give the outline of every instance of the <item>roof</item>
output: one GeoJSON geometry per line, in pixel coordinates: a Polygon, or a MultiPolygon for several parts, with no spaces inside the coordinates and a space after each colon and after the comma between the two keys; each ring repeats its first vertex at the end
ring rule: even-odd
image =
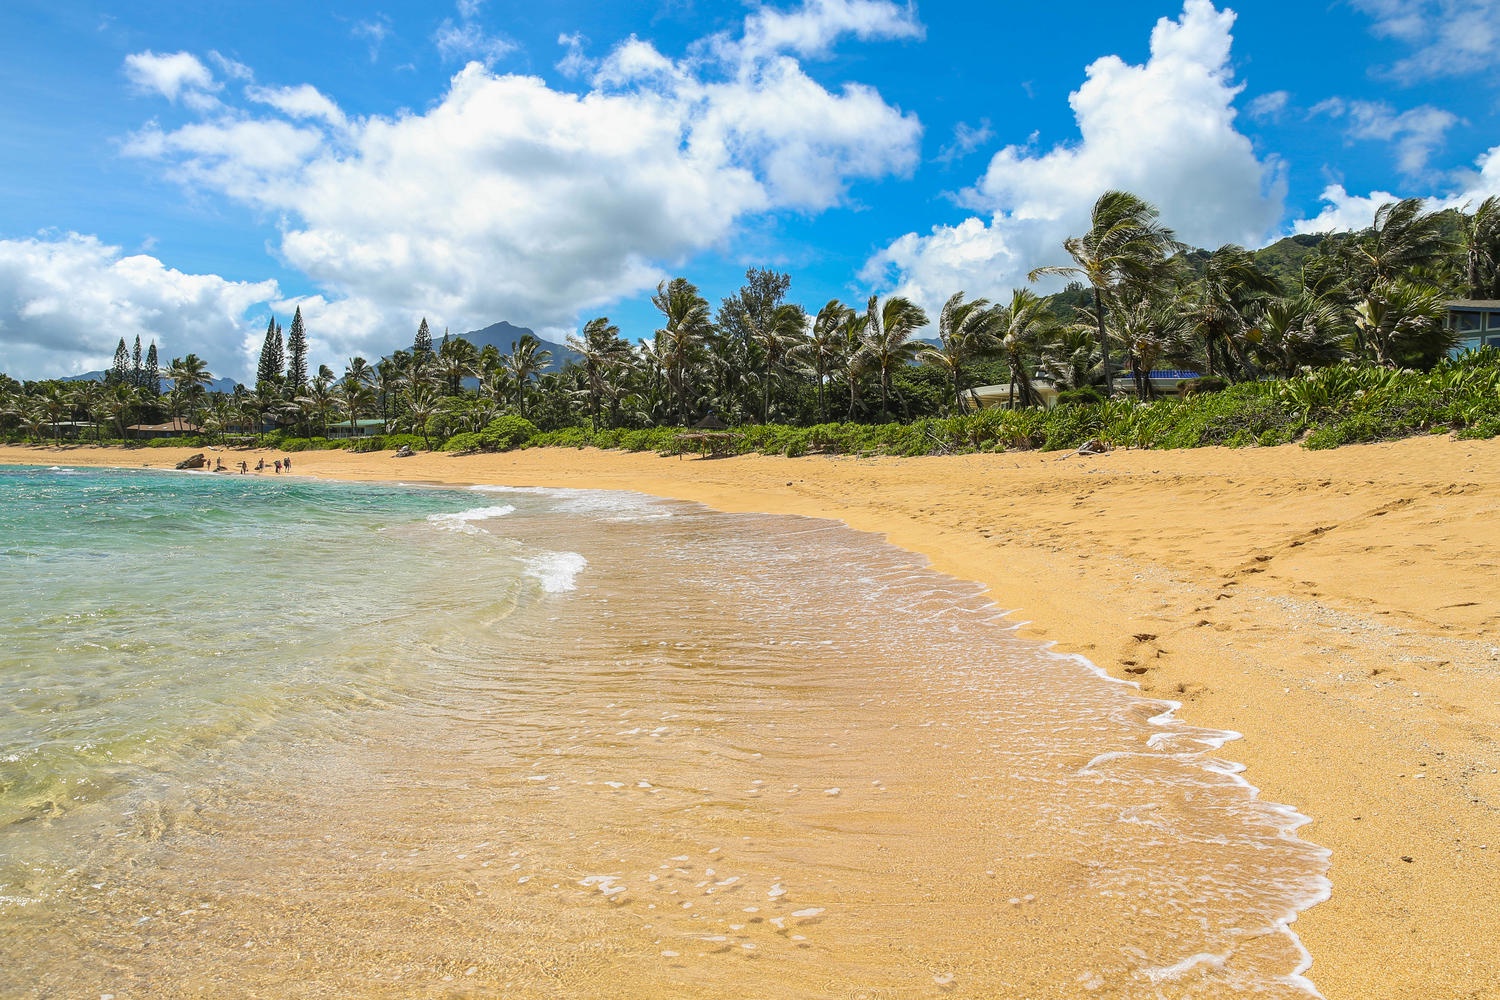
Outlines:
{"type": "Polygon", "coordinates": [[[1449,300],[1445,306],[1450,310],[1460,310],[1464,309],[1479,310],[1500,310],[1500,300],[1491,299],[1489,300],[1449,300]]]}
{"type": "Polygon", "coordinates": [[[141,424],[131,425],[125,428],[129,431],[143,431],[147,432],[154,431],[166,432],[197,433],[201,428],[197,425],[187,421],[171,422],[157,424],[141,424]]]}

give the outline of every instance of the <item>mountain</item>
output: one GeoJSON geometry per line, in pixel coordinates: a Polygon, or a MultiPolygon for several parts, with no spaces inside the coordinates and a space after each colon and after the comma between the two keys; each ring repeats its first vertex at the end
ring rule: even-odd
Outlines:
{"type": "MultiPolygon", "coordinates": [[[[463,339],[467,340],[481,350],[486,346],[493,346],[502,354],[513,353],[516,344],[523,335],[536,336],[532,330],[516,326],[506,321],[502,321],[481,329],[462,334],[463,339]]],[[[544,370],[550,372],[561,370],[568,362],[580,363],[583,357],[563,345],[537,337],[542,349],[551,352],[551,360],[544,370]]]]}
{"type": "MultiPolygon", "coordinates": [[[[238,384],[235,379],[225,378],[219,378],[211,381],[206,387],[208,391],[218,393],[233,393],[238,384]]],[[[88,381],[101,382],[106,380],[108,373],[104,371],[94,371],[82,374],[62,377],[57,381],[70,382],[88,381]]],[[[171,380],[163,378],[160,382],[160,391],[164,393],[169,391],[171,387],[171,380]]]]}

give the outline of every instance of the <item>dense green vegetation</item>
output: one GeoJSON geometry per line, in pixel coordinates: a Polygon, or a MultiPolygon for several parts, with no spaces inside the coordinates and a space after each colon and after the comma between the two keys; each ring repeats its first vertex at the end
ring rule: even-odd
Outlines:
{"type": "Polygon", "coordinates": [[[17,382],[0,375],[0,435],[16,440],[124,440],[134,424],[172,422],[189,442],[260,443],[282,448],[407,446],[462,452],[548,445],[665,450],[679,448],[682,431],[707,417],[734,428],[733,439],[712,442],[721,451],[919,454],[1014,448],[1069,448],[1090,441],[1141,447],[1268,444],[1302,440],[1311,448],[1445,430],[1476,437],[1500,434],[1500,366],[1488,351],[1450,362],[1444,302],[1457,297],[1500,298],[1500,200],[1467,212],[1426,213],[1415,199],[1385,205],[1365,232],[1289,239],[1255,253],[1230,245],[1211,251],[1184,248],[1141,199],[1116,190],[1095,203],[1088,231],[1064,241],[1071,264],[1032,273],[1069,275],[1075,282],[1049,298],[1021,288],[1000,303],[953,294],[934,318],[903,297],[870,298],[860,310],[833,299],[813,313],[788,300],[790,275],[751,268],[744,286],[714,309],[686,277],[664,281],[653,298],[662,322],[651,338],[634,345],[604,316],[567,339],[578,359],[553,372],[540,341],[525,335],[508,354],[445,335],[436,343],[424,318],[410,347],[376,363],[352,357],[342,373],[307,370],[307,333],[299,311],[285,340],[275,319],[268,325],[255,387],[215,394],[205,362],[191,354],[158,371],[154,343],[146,356],[121,344],[105,383],[17,382]],[[1164,394],[1148,373],[1166,367],[1204,375],[1164,394]],[[980,409],[974,388],[1006,385],[1009,409],[980,409]],[[936,339],[917,340],[930,321],[936,339]],[[1055,392],[1059,406],[1039,405],[1055,392]]]}

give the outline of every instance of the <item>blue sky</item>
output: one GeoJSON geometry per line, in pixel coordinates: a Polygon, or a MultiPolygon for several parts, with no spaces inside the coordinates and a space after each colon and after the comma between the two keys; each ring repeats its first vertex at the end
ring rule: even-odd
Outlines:
{"type": "Polygon", "coordinates": [[[1202,0],[1057,5],[816,0],[770,4],[513,2],[222,4],[211,13],[157,0],[126,5],[65,0],[7,0],[0,13],[0,372],[30,379],[106,367],[119,337],[156,339],[165,358],[197,352],[217,375],[249,379],[267,319],[303,307],[315,361],[340,369],[352,354],[375,358],[410,339],[421,317],[457,333],[505,319],[557,340],[593,316],[610,315],[632,339],[649,337],[657,323],[649,294],[663,277],[685,274],[714,302],[737,289],[748,266],[775,266],[793,274],[792,297],[814,310],[828,299],[906,293],[934,311],[951,292],[1005,297],[1034,266],[1061,262],[1060,239],[1081,229],[1099,193],[1120,186],[1148,198],[1187,241],[1263,245],[1289,233],[1364,225],[1382,199],[1421,195],[1438,207],[1500,192],[1494,52],[1500,42],[1500,0],[1335,0],[1229,5],[1202,0]]]}

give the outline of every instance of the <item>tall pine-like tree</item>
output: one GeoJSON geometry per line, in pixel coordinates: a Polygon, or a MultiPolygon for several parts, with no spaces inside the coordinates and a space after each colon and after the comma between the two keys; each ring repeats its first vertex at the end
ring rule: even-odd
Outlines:
{"type": "Polygon", "coordinates": [[[284,369],[284,347],[281,328],[273,316],[269,322],[258,364],[257,377],[257,390],[263,392],[268,390],[275,391],[281,386],[284,369]]]}
{"type": "Polygon", "coordinates": [[[308,383],[307,360],[308,348],[303,320],[298,305],[286,341],[288,393],[294,397],[304,393],[308,383]]]}
{"type": "Polygon", "coordinates": [[[143,376],[143,357],[141,341],[138,333],[134,340],[134,345],[131,358],[131,365],[130,384],[138,389],[146,388],[143,376]]]}
{"type": "Polygon", "coordinates": [[[159,396],[160,392],[161,376],[157,346],[153,340],[147,351],[143,367],[143,384],[146,392],[153,397],[159,396]]]}
{"type": "Polygon", "coordinates": [[[412,354],[424,361],[431,357],[433,350],[433,341],[427,320],[423,316],[413,344],[412,354]]]}
{"type": "Polygon", "coordinates": [[[111,368],[106,378],[106,385],[130,384],[130,356],[126,344],[125,339],[121,337],[116,350],[111,368]]]}

